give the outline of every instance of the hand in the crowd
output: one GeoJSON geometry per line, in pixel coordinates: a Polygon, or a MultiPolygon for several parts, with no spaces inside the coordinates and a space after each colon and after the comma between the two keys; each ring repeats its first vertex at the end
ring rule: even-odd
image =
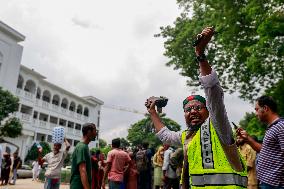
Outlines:
{"type": "Polygon", "coordinates": [[[201,37],[200,41],[195,48],[195,51],[196,55],[200,55],[205,52],[204,51],[207,45],[211,39],[214,34],[214,28],[212,27],[205,27],[207,28],[203,29],[202,33],[198,34],[197,37],[198,38],[202,36],[202,39],[201,37]]]}
{"type": "Polygon", "coordinates": [[[236,131],[236,134],[246,141],[248,140],[249,136],[247,132],[243,129],[242,128],[238,128],[236,131]]]}
{"type": "Polygon", "coordinates": [[[148,98],[145,103],[145,105],[147,108],[147,110],[150,114],[155,113],[156,113],[155,105],[156,97],[155,97],[151,96],[153,97],[148,98]]]}
{"type": "Polygon", "coordinates": [[[69,148],[70,144],[66,138],[64,138],[64,143],[67,148],[68,146],[69,148]]]}

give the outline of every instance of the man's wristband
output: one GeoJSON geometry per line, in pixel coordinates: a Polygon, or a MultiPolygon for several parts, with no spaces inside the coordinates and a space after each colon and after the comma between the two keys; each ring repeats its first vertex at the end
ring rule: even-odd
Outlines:
{"type": "Polygon", "coordinates": [[[197,56],[196,57],[196,61],[199,62],[203,62],[207,60],[207,58],[205,54],[203,53],[197,56]]]}

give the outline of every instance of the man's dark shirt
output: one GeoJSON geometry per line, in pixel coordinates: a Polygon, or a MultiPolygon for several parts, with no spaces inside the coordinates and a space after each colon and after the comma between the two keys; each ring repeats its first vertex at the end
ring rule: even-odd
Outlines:
{"type": "Polygon", "coordinates": [[[18,157],[14,159],[13,168],[13,170],[16,169],[20,168],[22,163],[22,159],[21,161],[20,157],[18,157]]]}

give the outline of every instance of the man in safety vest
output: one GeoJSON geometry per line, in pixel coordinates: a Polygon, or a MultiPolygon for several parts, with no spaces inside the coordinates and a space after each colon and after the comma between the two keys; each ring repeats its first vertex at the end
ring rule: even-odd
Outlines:
{"type": "Polygon", "coordinates": [[[200,68],[200,80],[205,90],[206,99],[199,95],[192,95],[186,98],[183,102],[183,107],[185,119],[187,125],[187,129],[181,133],[179,132],[170,131],[161,121],[155,108],[155,97],[150,97],[145,103],[148,111],[153,122],[159,139],[164,143],[178,146],[183,144],[184,154],[184,163],[181,183],[183,189],[194,188],[226,188],[230,189],[237,188],[246,188],[247,184],[247,176],[245,164],[238,152],[233,136],[232,131],[225,107],[223,97],[223,91],[219,83],[215,70],[211,68],[204,54],[204,50],[214,34],[214,29],[211,27],[206,27],[199,36],[199,42],[195,48],[195,51],[200,68]]]}

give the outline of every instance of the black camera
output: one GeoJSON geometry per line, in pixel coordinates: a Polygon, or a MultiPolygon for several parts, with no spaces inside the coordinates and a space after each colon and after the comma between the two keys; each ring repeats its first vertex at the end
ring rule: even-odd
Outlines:
{"type": "Polygon", "coordinates": [[[159,97],[155,97],[157,98],[155,102],[155,104],[157,107],[158,108],[162,108],[166,106],[168,101],[168,98],[161,96],[159,97]]]}
{"type": "MultiPolygon", "coordinates": [[[[149,99],[154,100],[155,100],[155,104],[157,108],[157,111],[160,113],[162,113],[162,108],[166,106],[168,101],[168,98],[161,96],[159,97],[152,97],[149,99]]],[[[150,105],[149,103],[148,106],[150,105]]]]}

